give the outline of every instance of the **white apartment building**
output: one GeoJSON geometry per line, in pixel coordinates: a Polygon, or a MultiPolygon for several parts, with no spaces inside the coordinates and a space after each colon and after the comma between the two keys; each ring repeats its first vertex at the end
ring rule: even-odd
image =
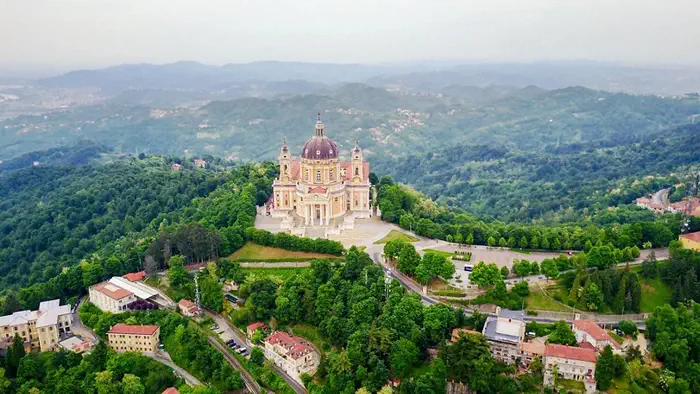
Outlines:
{"type": "Polygon", "coordinates": [[[546,345],[543,363],[544,365],[544,382],[545,386],[549,386],[553,385],[555,380],[554,371],[555,365],[558,374],[560,378],[584,382],[583,383],[587,393],[595,392],[596,388],[595,373],[597,355],[595,350],[588,348],[574,347],[557,344],[546,345]]]}
{"type": "Polygon", "coordinates": [[[520,356],[520,345],[524,337],[525,325],[522,311],[500,310],[500,307],[497,311],[497,317],[488,317],[488,318],[483,328],[482,333],[487,339],[493,357],[508,364],[515,363],[520,356]]]}

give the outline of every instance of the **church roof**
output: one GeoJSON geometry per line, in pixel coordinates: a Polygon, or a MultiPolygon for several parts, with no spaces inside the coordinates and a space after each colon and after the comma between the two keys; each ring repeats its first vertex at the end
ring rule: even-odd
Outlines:
{"type": "Polygon", "coordinates": [[[336,143],[327,137],[325,136],[312,136],[305,144],[302,149],[302,158],[312,160],[321,160],[338,159],[338,149],[336,143]]]}

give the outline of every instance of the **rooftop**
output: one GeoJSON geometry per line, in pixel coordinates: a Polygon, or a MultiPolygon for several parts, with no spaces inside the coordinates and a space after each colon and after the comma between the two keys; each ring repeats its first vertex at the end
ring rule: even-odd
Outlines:
{"type": "Polygon", "coordinates": [[[575,347],[557,344],[547,344],[545,350],[544,357],[557,357],[567,359],[576,360],[595,363],[597,359],[596,351],[586,348],[575,347]]]}
{"type": "Polygon", "coordinates": [[[287,350],[287,355],[294,359],[298,359],[300,357],[309,353],[313,352],[313,348],[304,342],[301,338],[293,336],[281,331],[278,331],[267,337],[264,341],[274,345],[277,344],[287,350]]]}
{"type": "Polygon", "coordinates": [[[36,322],[37,327],[40,327],[57,324],[58,316],[71,313],[71,305],[66,305],[60,306],[60,302],[59,298],[54,300],[46,301],[40,303],[39,310],[35,311],[30,311],[28,310],[16,312],[10,315],[0,317],[0,326],[17,326],[31,322],[36,322]]]}
{"type": "Polygon", "coordinates": [[[84,340],[78,337],[74,336],[67,339],[60,342],[59,341],[59,346],[60,346],[67,350],[71,350],[80,345],[84,343],[84,340]]]}
{"type": "Polygon", "coordinates": [[[483,329],[482,332],[487,338],[491,340],[518,343],[523,339],[521,334],[524,328],[524,322],[521,320],[502,317],[488,317],[483,329]]]}
{"type": "Polygon", "coordinates": [[[155,296],[159,293],[147,285],[139,282],[131,282],[125,278],[114,276],[108,282],[119,287],[133,294],[137,297],[144,300],[150,299],[150,298],[155,296]]]}
{"type": "Polygon", "coordinates": [[[166,389],[161,393],[164,394],[179,394],[179,391],[174,387],[170,387],[166,389]]]}
{"type": "Polygon", "coordinates": [[[694,242],[700,242],[700,230],[699,232],[695,232],[691,233],[681,234],[680,237],[694,242]]]}
{"type": "Polygon", "coordinates": [[[522,342],[521,345],[521,351],[537,355],[543,355],[545,352],[545,348],[546,348],[545,344],[544,344],[540,342],[522,342]]]}
{"type": "Polygon", "coordinates": [[[255,322],[247,326],[247,330],[252,331],[254,331],[260,328],[262,328],[266,327],[265,323],[263,322],[255,322]]]}
{"type": "Polygon", "coordinates": [[[118,323],[111,328],[108,332],[108,334],[120,334],[143,335],[152,335],[159,329],[159,325],[129,325],[122,323],[118,323]]]}
{"type": "Polygon", "coordinates": [[[107,296],[112,299],[117,300],[133,295],[134,294],[124,289],[109,282],[104,282],[94,285],[94,289],[107,296]]]}
{"type": "Polygon", "coordinates": [[[607,332],[597,325],[595,321],[589,320],[575,320],[573,324],[575,330],[583,331],[585,332],[597,341],[601,341],[608,340],[612,341],[612,339],[607,332]]]}
{"type": "Polygon", "coordinates": [[[140,281],[144,279],[146,275],[146,271],[138,271],[140,272],[128,273],[122,276],[131,282],[140,281]]]}

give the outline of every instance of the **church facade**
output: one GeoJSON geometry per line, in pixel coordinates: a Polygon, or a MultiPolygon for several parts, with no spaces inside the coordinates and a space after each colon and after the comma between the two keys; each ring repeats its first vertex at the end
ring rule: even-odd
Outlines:
{"type": "Polygon", "coordinates": [[[272,212],[275,216],[288,214],[300,217],[304,225],[329,225],[332,219],[338,218],[351,214],[355,218],[366,218],[371,216],[370,197],[369,164],[363,160],[362,152],[356,141],[351,153],[351,161],[339,161],[337,144],[325,135],[325,127],[320,118],[320,113],[315,126],[315,134],[303,146],[300,160],[293,159],[285,140],[282,146],[279,157],[280,176],[273,183],[273,193],[272,212]]]}

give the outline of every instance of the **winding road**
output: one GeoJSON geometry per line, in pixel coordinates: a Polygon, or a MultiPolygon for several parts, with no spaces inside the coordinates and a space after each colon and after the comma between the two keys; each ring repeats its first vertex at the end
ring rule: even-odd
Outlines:
{"type": "Polygon", "coordinates": [[[169,354],[166,352],[160,352],[154,353],[146,352],[142,354],[153,359],[173,369],[175,373],[183,378],[187,384],[191,387],[204,384],[198,380],[198,379],[182,368],[176,365],[170,358],[169,354]]]}

